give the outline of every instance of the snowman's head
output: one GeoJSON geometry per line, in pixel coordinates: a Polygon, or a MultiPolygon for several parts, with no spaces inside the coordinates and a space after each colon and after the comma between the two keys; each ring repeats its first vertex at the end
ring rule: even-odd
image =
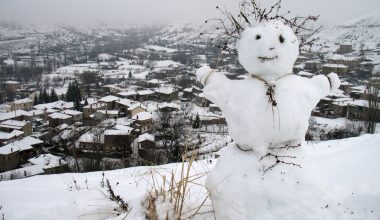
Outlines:
{"type": "Polygon", "coordinates": [[[237,44],[237,49],[240,63],[249,73],[257,75],[267,80],[271,80],[292,72],[293,65],[299,54],[299,43],[297,38],[293,31],[290,27],[285,25],[280,20],[273,20],[260,23],[256,26],[245,29],[242,33],[240,39],[237,44]]]}

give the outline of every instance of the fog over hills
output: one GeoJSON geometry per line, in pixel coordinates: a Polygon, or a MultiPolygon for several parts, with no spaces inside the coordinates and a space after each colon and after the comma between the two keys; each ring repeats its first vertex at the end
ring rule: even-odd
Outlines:
{"type": "MultiPolygon", "coordinates": [[[[233,12],[237,11],[238,7],[238,1],[234,0],[169,0],[130,0],[126,1],[122,0],[113,0],[109,1],[95,0],[80,0],[82,1],[68,0],[63,1],[55,0],[2,0],[0,3],[0,20],[11,20],[25,22],[31,22],[39,24],[54,23],[67,23],[71,24],[84,23],[92,23],[96,21],[116,22],[134,24],[146,24],[169,23],[176,21],[187,21],[197,18],[204,19],[211,18],[221,15],[215,8],[217,5],[222,8],[226,7],[233,12]]],[[[380,8],[377,0],[365,0],[361,1],[351,0],[334,0],[336,1],[322,0],[315,1],[309,0],[287,0],[283,2],[283,11],[290,11],[295,14],[306,15],[306,14],[321,15],[321,22],[324,24],[329,24],[338,23],[353,18],[380,8]]],[[[276,0],[262,0],[261,5],[272,4],[276,0]]]]}

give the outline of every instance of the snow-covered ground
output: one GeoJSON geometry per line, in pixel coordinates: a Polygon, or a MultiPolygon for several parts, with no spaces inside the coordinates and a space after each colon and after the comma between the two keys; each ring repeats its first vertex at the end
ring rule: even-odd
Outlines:
{"type": "MultiPolygon", "coordinates": [[[[139,167],[109,171],[105,171],[105,178],[108,178],[116,194],[120,195],[129,204],[130,213],[117,216],[116,203],[109,200],[107,190],[101,187],[102,177],[102,172],[82,173],[71,173],[56,175],[46,175],[17,180],[0,182],[0,204],[4,208],[0,209],[0,214],[4,213],[5,219],[125,219],[145,219],[146,207],[142,205],[146,198],[148,190],[161,185],[162,176],[169,176],[172,171],[178,175],[182,165],[178,163],[154,167],[139,167]],[[152,173],[156,180],[152,182],[152,173]]],[[[314,161],[313,170],[308,166],[303,167],[315,180],[302,187],[308,195],[296,192],[292,198],[297,200],[300,204],[291,207],[301,207],[305,204],[316,205],[315,201],[326,201],[326,204],[318,204],[317,212],[309,213],[309,219],[320,219],[321,215],[329,219],[380,219],[380,178],[377,173],[380,166],[380,161],[377,157],[380,153],[380,134],[364,135],[360,137],[322,142],[305,146],[306,155],[314,161]],[[323,190],[323,195],[317,195],[308,201],[304,199],[316,192],[316,187],[323,190]]],[[[214,166],[216,160],[208,158],[193,164],[190,175],[203,175],[190,187],[191,190],[187,197],[185,209],[193,213],[206,197],[207,193],[203,185],[206,179],[204,175],[214,166]]],[[[297,216],[297,210],[289,211],[278,207],[288,207],[289,201],[268,201],[271,205],[259,212],[257,216],[265,216],[270,219],[272,213],[278,215],[280,210],[285,219],[297,219],[291,216],[297,216]]],[[[194,219],[214,219],[208,198],[200,211],[205,214],[195,215],[194,219]]],[[[257,194],[256,200],[271,198],[265,194],[257,194]]],[[[285,183],[288,175],[283,175],[285,183]]],[[[306,184],[302,181],[298,184],[306,184]]]]}

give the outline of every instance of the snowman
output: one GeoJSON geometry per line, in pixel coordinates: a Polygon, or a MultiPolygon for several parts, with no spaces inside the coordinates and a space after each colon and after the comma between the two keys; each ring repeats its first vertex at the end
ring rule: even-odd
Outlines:
{"type": "Polygon", "coordinates": [[[303,143],[312,109],[316,106],[320,99],[327,95],[330,91],[338,88],[340,84],[338,76],[334,73],[327,75],[319,75],[309,79],[292,74],[293,65],[299,54],[299,43],[296,36],[290,27],[277,20],[262,22],[254,27],[248,28],[241,33],[241,37],[237,44],[239,61],[249,74],[248,78],[244,80],[230,80],[222,73],[211,69],[207,66],[200,68],[196,74],[198,79],[204,86],[204,96],[220,107],[226,118],[230,134],[239,149],[246,151],[254,151],[259,155],[264,155],[271,149],[281,148],[287,146],[298,146],[303,143]]]}
{"type": "Polygon", "coordinates": [[[292,74],[292,67],[299,54],[299,43],[296,36],[290,27],[277,20],[270,20],[246,29],[242,33],[237,45],[239,61],[249,74],[245,80],[230,80],[222,73],[211,69],[207,66],[200,68],[196,74],[198,79],[204,86],[204,96],[220,107],[227,120],[229,132],[234,141],[220,151],[220,157],[216,165],[207,176],[206,187],[210,194],[216,219],[328,219],[324,215],[331,211],[320,212],[320,207],[312,204],[323,204],[328,196],[324,196],[324,191],[318,183],[316,174],[311,172],[314,162],[302,151],[302,145],[308,126],[308,121],[312,110],[322,97],[326,96],[330,91],[338,88],[340,84],[338,76],[334,73],[305,78],[292,74]]]}

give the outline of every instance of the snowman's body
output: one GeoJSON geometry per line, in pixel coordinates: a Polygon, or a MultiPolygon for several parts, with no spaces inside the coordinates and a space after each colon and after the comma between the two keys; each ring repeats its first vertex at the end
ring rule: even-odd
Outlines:
{"type": "Polygon", "coordinates": [[[274,82],[274,97],[277,103],[275,107],[268,101],[268,95],[266,95],[267,87],[264,82],[253,78],[249,78],[244,80],[234,81],[228,79],[221,73],[214,73],[204,90],[204,96],[219,106],[226,117],[230,134],[236,143],[243,149],[247,150],[252,149],[261,154],[265,154],[268,148],[274,148],[283,147],[287,145],[297,145],[303,142],[308,126],[308,122],[312,110],[323,96],[327,95],[330,90],[329,82],[325,76],[318,76],[311,79],[305,78],[295,75],[288,75],[274,82]]]}
{"type": "Polygon", "coordinates": [[[320,211],[320,206],[309,205],[323,203],[323,192],[310,173],[306,172],[311,165],[309,158],[303,154],[301,147],[291,148],[285,147],[301,144],[304,139],[312,109],[316,106],[320,99],[327,95],[331,90],[339,87],[339,80],[336,74],[322,75],[316,76],[310,79],[301,77],[291,73],[293,65],[298,56],[298,41],[292,30],[280,22],[276,21],[260,24],[255,27],[246,29],[242,34],[237,46],[240,62],[251,76],[244,80],[230,80],[222,73],[214,71],[205,65],[197,71],[197,78],[204,86],[204,96],[220,107],[228,123],[229,132],[235,143],[231,144],[223,149],[216,165],[209,174],[206,182],[206,186],[211,195],[216,219],[326,219],[320,211]],[[274,164],[279,164],[266,174],[267,168],[274,164]],[[304,201],[315,201],[310,203],[304,201]]]}

